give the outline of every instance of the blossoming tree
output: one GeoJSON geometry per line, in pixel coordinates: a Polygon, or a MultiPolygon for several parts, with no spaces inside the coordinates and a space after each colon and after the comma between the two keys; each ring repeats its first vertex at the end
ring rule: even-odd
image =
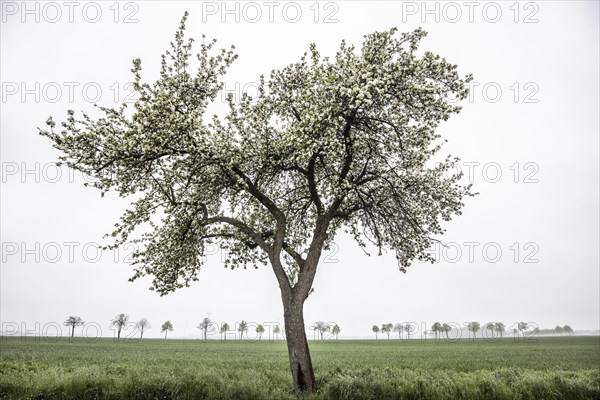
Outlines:
{"type": "Polygon", "coordinates": [[[245,95],[237,102],[229,95],[227,117],[206,117],[205,110],[223,88],[223,75],[237,57],[232,49],[216,51],[213,42],[200,44],[196,71],[191,68],[193,40],[184,38],[186,14],[170,48],[163,56],[159,79],[152,84],[141,81],[141,60],[133,60],[134,87],[140,95],[132,110],[125,104],[116,109],[100,107],[103,116],[96,119],[70,111],[58,130],[52,117],[47,120],[48,129],[41,131],[62,153],[59,161],[95,179],[93,185],[103,193],[113,189],[122,197],[136,195],[111,234],[115,247],[132,240],[140,245],[133,256],[135,272],[131,280],[147,275],[153,277],[152,289],[163,295],[196,281],[207,246],[218,241],[227,251],[226,268],[270,265],[277,279],[282,299],[290,366],[295,387],[301,392],[317,390],[303,320],[303,305],[310,292],[323,250],[330,246],[336,231],[343,229],[352,235],[359,246],[393,251],[403,273],[414,259],[432,261],[426,250],[443,230],[440,223],[461,212],[463,196],[470,195],[470,187],[459,184],[460,175],[451,174],[457,159],[449,158],[432,166],[432,157],[440,148],[436,126],[461,109],[455,102],[466,98],[468,77],[460,77],[454,65],[428,51],[418,56],[417,46],[426,33],[422,30],[399,34],[395,29],[366,35],[361,50],[343,43],[334,58],[322,57],[314,45],[294,64],[272,72],[269,79],[261,78],[256,97],[245,95]]]}

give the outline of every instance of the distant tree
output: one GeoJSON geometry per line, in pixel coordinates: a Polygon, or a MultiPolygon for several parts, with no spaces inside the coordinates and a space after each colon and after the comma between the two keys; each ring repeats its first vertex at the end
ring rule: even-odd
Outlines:
{"type": "Polygon", "coordinates": [[[224,323],[221,325],[220,332],[223,336],[225,342],[226,340],[227,332],[230,328],[231,327],[227,324],[229,323],[224,323]]]}
{"type": "Polygon", "coordinates": [[[468,323],[468,330],[472,332],[473,332],[473,337],[476,338],[476,332],[480,330],[480,323],[475,321],[468,323]]]}
{"type": "Polygon", "coordinates": [[[167,334],[169,331],[173,331],[173,324],[169,321],[167,321],[163,323],[161,327],[161,333],[164,332],[165,334],[165,339],[167,338],[167,334]]]}
{"type": "Polygon", "coordinates": [[[202,322],[196,327],[201,330],[203,335],[203,340],[206,341],[207,339],[207,331],[210,326],[212,322],[210,318],[206,317],[202,320],[202,322]]]}
{"type": "Polygon", "coordinates": [[[381,332],[386,334],[389,340],[390,334],[393,328],[393,324],[392,323],[388,323],[386,324],[382,324],[381,332]]]}
{"type": "Polygon", "coordinates": [[[341,331],[341,330],[338,324],[335,324],[332,329],[331,332],[335,335],[336,339],[337,340],[338,340],[338,336],[341,331]]]}
{"type": "Polygon", "coordinates": [[[143,318],[135,324],[140,331],[140,338],[143,338],[144,331],[150,329],[151,329],[151,327],[148,320],[145,318],[143,318]]]}
{"type": "Polygon", "coordinates": [[[259,340],[261,340],[262,336],[262,335],[265,331],[264,326],[260,324],[256,327],[256,331],[259,336],[259,340]]]}
{"type": "Polygon", "coordinates": [[[314,330],[319,332],[321,341],[322,340],[324,340],[323,334],[329,331],[331,327],[326,323],[322,321],[317,321],[313,326],[313,328],[314,330]]]}
{"type": "Polygon", "coordinates": [[[435,333],[435,338],[437,341],[438,337],[438,332],[442,332],[442,326],[440,322],[434,322],[436,323],[432,324],[431,330],[435,333]]]}
{"type": "Polygon", "coordinates": [[[278,335],[281,331],[280,327],[278,326],[280,325],[275,325],[274,329],[273,327],[273,332],[275,336],[275,340],[277,340],[278,336],[278,335]]]}
{"type": "Polygon", "coordinates": [[[490,322],[485,325],[486,332],[487,331],[491,332],[492,336],[493,337],[494,337],[495,327],[495,323],[491,322],[490,322]]]}
{"type": "Polygon", "coordinates": [[[129,319],[129,316],[122,313],[116,316],[116,318],[111,321],[111,326],[116,326],[117,328],[117,339],[120,339],[120,336],[122,329],[127,323],[129,319]]]}
{"type": "Polygon", "coordinates": [[[65,326],[69,326],[71,329],[71,338],[74,338],[74,331],[76,327],[81,326],[85,323],[84,322],[80,317],[76,316],[70,316],[65,320],[64,324],[65,326]]]}
{"type": "Polygon", "coordinates": [[[380,329],[377,325],[373,325],[372,330],[375,334],[376,336],[376,340],[378,336],[379,331],[380,333],[380,329]]]}
{"type": "Polygon", "coordinates": [[[248,330],[248,326],[246,322],[243,320],[239,323],[238,330],[240,333],[240,340],[242,340],[245,332],[248,330]]]}
{"type": "Polygon", "coordinates": [[[562,327],[562,329],[565,333],[569,335],[573,335],[574,334],[574,330],[568,325],[566,325],[562,327]]]}
{"type": "Polygon", "coordinates": [[[451,328],[453,327],[446,323],[445,322],[442,326],[442,331],[446,334],[446,338],[449,339],[449,332],[453,329],[451,328]]]}
{"type": "Polygon", "coordinates": [[[560,335],[563,333],[563,328],[561,326],[557,325],[554,329],[555,334],[560,335]]]}
{"type": "Polygon", "coordinates": [[[502,338],[505,331],[505,326],[502,322],[498,322],[494,324],[494,328],[495,330],[499,335],[502,338]]]}
{"type": "Polygon", "coordinates": [[[524,331],[528,329],[529,326],[528,325],[526,322],[520,322],[517,324],[517,328],[519,332],[520,332],[523,337],[524,335],[524,331]]]}
{"type": "Polygon", "coordinates": [[[407,334],[408,339],[410,339],[410,335],[415,331],[415,327],[411,323],[408,323],[404,324],[404,330],[407,334]]]}
{"type": "Polygon", "coordinates": [[[399,323],[398,323],[394,325],[393,330],[393,331],[398,333],[399,335],[399,339],[401,339],[402,335],[403,330],[404,332],[404,328],[403,324],[399,323]]]}

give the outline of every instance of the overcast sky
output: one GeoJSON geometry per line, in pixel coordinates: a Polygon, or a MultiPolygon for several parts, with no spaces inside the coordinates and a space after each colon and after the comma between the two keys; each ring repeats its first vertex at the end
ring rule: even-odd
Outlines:
{"type": "Polygon", "coordinates": [[[300,2],[221,2],[122,2],[26,3],[3,1],[1,32],[1,159],[2,163],[1,218],[2,264],[0,274],[0,321],[5,331],[17,325],[38,332],[72,314],[99,325],[104,336],[113,335],[107,325],[117,313],[127,313],[134,322],[145,316],[154,327],[147,335],[160,337],[160,324],[168,319],[174,323],[173,337],[198,337],[198,323],[205,315],[218,322],[284,322],[277,282],[270,267],[233,271],[223,268],[217,248],[193,285],[163,298],[149,290],[150,278],[127,282],[133,271],[126,259],[132,248],[98,255],[94,246],[116,221],[129,202],[83,186],[82,175],[51,166],[59,154],[37,131],[50,115],[61,122],[69,109],[89,112],[95,103],[109,107],[130,99],[131,59],[142,58],[143,76],[148,82],[157,78],[160,56],[172,39],[184,10],[190,11],[187,34],[200,40],[202,33],[225,47],[235,43],[239,57],[228,75],[226,89],[238,95],[246,87],[251,93],[259,75],[296,61],[313,41],[324,55],[333,55],[342,39],[359,46],[364,34],[393,27],[406,32],[422,26],[430,33],[420,48],[436,52],[459,66],[461,74],[474,74],[471,96],[461,112],[439,128],[448,143],[444,151],[460,157],[466,181],[471,180],[479,196],[467,199],[464,214],[446,225],[445,248],[433,248],[439,259],[434,265],[415,263],[405,275],[400,272],[392,254],[368,257],[347,237],[338,234],[334,251],[326,252],[305,307],[306,323],[322,320],[340,324],[343,338],[370,337],[372,324],[411,322],[430,325],[434,322],[503,321],[508,328],[519,321],[533,322],[542,329],[570,323],[575,330],[599,330],[599,16],[598,1],[504,2],[427,2],[374,1],[300,2]]]}

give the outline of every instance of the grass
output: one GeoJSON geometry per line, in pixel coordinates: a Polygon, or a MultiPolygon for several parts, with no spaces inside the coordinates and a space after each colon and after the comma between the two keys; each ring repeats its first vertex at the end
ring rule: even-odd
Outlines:
{"type": "Polygon", "coordinates": [[[67,339],[0,338],[0,399],[314,399],[600,399],[600,337],[544,337],[528,343],[516,342],[512,339],[441,342],[412,340],[401,342],[397,340],[320,342],[310,343],[319,390],[316,396],[298,396],[292,390],[285,342],[234,342],[147,339],[115,341],[111,339],[92,340],[80,339],[71,342],[67,339]]]}

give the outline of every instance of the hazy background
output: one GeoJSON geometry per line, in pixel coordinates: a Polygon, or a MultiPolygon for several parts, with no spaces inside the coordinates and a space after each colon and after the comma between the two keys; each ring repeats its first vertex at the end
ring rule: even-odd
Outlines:
{"type": "Polygon", "coordinates": [[[57,3],[3,1],[1,32],[1,220],[0,321],[4,330],[12,330],[15,324],[39,334],[51,322],[61,323],[71,314],[100,325],[104,336],[110,336],[109,321],[118,313],[128,313],[134,322],[145,316],[154,327],[145,336],[160,337],[160,324],[169,318],[175,326],[171,337],[199,337],[198,323],[205,315],[217,322],[284,322],[278,285],[270,267],[232,271],[223,268],[216,248],[193,286],[164,297],[148,290],[150,279],[127,282],[133,271],[126,261],[133,248],[122,248],[119,253],[96,254],[95,246],[112,227],[129,202],[113,195],[101,200],[98,191],[84,187],[81,175],[51,166],[59,154],[36,132],[50,115],[62,122],[68,109],[93,112],[93,103],[115,107],[131,95],[131,59],[141,57],[145,81],[153,81],[158,75],[160,56],[173,38],[184,10],[190,11],[187,34],[200,41],[203,33],[225,47],[235,43],[239,57],[228,75],[226,89],[239,95],[245,87],[251,94],[260,74],[296,61],[313,41],[324,55],[334,55],[342,38],[360,47],[364,34],[397,26],[403,32],[422,26],[430,33],[420,48],[438,53],[459,66],[461,74],[474,73],[473,95],[465,104],[462,113],[441,126],[440,131],[449,141],[444,151],[461,157],[466,181],[471,180],[480,195],[467,200],[463,215],[450,223],[443,239],[450,247],[433,249],[440,261],[432,265],[415,263],[405,275],[399,272],[393,255],[367,257],[348,237],[338,235],[335,249],[325,254],[304,311],[307,325],[319,320],[339,323],[342,338],[372,337],[371,325],[392,322],[432,322],[502,321],[509,328],[518,321],[534,322],[540,329],[569,324],[576,330],[598,330],[600,325],[599,286],[599,13],[598,2],[477,2],[472,8],[457,2],[393,2],[338,1],[334,2],[140,2],[78,2],[73,6],[57,3]]]}

